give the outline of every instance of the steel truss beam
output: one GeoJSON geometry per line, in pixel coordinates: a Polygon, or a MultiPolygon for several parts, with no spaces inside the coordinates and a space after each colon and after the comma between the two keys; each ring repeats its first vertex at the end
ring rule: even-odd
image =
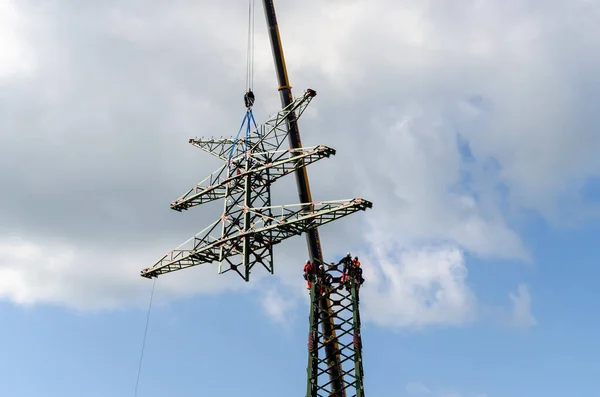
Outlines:
{"type": "Polygon", "coordinates": [[[346,200],[265,207],[249,207],[236,204],[238,209],[232,209],[230,213],[212,224],[198,234],[164,256],[153,266],[140,272],[143,277],[150,278],[197,265],[219,261],[226,261],[230,267],[224,271],[235,270],[246,280],[254,263],[260,263],[270,270],[269,265],[264,260],[266,250],[286,239],[303,233],[314,228],[344,217],[358,211],[363,211],[372,207],[372,203],[361,198],[355,198],[350,200],[346,200]],[[245,229],[239,224],[239,214],[248,214],[253,218],[249,228],[245,229]],[[250,262],[238,257],[245,255],[243,244],[249,245],[247,252],[253,255],[250,262]],[[215,232],[220,224],[228,230],[220,236],[215,236],[215,232]],[[312,207],[311,212],[305,212],[308,206],[312,207]],[[280,211],[279,215],[272,214],[280,211]]]}
{"type": "MultiPolygon", "coordinates": [[[[298,119],[301,116],[316,94],[315,90],[307,89],[303,96],[296,99],[290,104],[257,128],[252,130],[249,137],[250,145],[250,153],[257,150],[264,151],[277,151],[285,141],[288,135],[286,120],[290,114],[295,112],[298,119]]],[[[231,157],[236,158],[243,157],[247,151],[245,147],[248,141],[244,138],[233,139],[229,138],[213,139],[202,139],[190,139],[189,143],[227,162],[231,157]],[[234,149],[232,154],[232,146],[234,149]]]]}
{"type": "Polygon", "coordinates": [[[322,144],[321,146],[309,147],[268,152],[255,152],[250,154],[250,167],[248,171],[241,167],[242,157],[232,159],[230,167],[226,163],[170,205],[172,209],[180,211],[225,197],[229,188],[229,194],[239,194],[244,192],[244,180],[248,174],[252,174],[252,189],[257,189],[297,170],[321,159],[335,155],[336,151],[322,144]],[[264,178],[267,170],[270,174],[270,178],[264,178]]]}
{"type": "Polygon", "coordinates": [[[314,282],[311,288],[310,323],[308,342],[307,390],[306,397],[364,397],[362,354],[362,344],[359,305],[359,286],[351,279],[344,288],[341,282],[341,272],[336,264],[325,265],[326,271],[331,277],[331,285],[314,282]],[[332,382],[342,382],[342,389],[332,395],[331,388],[332,382]],[[323,333],[322,322],[327,322],[331,324],[331,334],[327,335],[323,333]],[[327,349],[333,350],[336,359],[330,363],[326,353],[327,349]],[[332,379],[329,375],[332,366],[337,366],[338,377],[332,379]],[[326,306],[320,303],[325,300],[326,306]],[[324,312],[323,306],[328,307],[324,312]]]}

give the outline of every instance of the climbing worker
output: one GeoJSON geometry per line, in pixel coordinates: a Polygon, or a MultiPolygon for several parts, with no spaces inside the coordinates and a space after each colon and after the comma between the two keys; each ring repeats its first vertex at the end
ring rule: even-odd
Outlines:
{"type": "Polygon", "coordinates": [[[350,267],[352,263],[352,260],[351,253],[347,253],[346,256],[341,259],[338,263],[338,265],[343,264],[342,276],[341,281],[343,283],[345,282],[347,277],[348,277],[348,272],[350,267]]]}
{"type": "Polygon", "coordinates": [[[349,266],[350,266],[352,262],[352,258],[350,253],[347,253],[346,256],[341,259],[338,263],[339,264],[337,265],[342,264],[344,265],[344,269],[347,270],[349,266]]]}
{"type": "Polygon", "coordinates": [[[322,264],[317,268],[316,269],[316,281],[317,285],[319,288],[319,294],[323,294],[324,293],[328,290],[331,285],[332,281],[332,276],[328,273],[327,273],[323,264],[322,264]]]}
{"type": "Polygon", "coordinates": [[[324,274],[324,269],[323,265],[319,265],[321,266],[316,267],[316,276],[317,282],[319,282],[321,281],[324,274]]]}
{"type": "Polygon", "coordinates": [[[317,282],[320,283],[325,284],[326,282],[327,274],[325,270],[324,265],[320,265],[318,268],[317,273],[317,282]]]}
{"type": "Polygon", "coordinates": [[[247,108],[251,108],[253,106],[255,99],[255,97],[252,91],[250,89],[244,96],[245,105],[247,108]]]}
{"type": "Polygon", "coordinates": [[[304,271],[304,278],[307,282],[307,289],[310,289],[312,285],[311,279],[312,277],[312,268],[311,261],[309,260],[307,260],[304,266],[303,273],[304,271]]]}
{"type": "Polygon", "coordinates": [[[354,274],[355,280],[357,284],[358,288],[360,288],[364,282],[365,280],[362,275],[363,272],[361,267],[359,266],[355,266],[354,269],[354,274]]]}
{"type": "Polygon", "coordinates": [[[319,294],[323,294],[323,286],[325,273],[323,265],[321,265],[316,268],[315,277],[317,285],[319,288],[319,294]]]}
{"type": "Polygon", "coordinates": [[[352,264],[349,273],[350,273],[350,277],[354,278],[354,279],[358,286],[359,287],[363,284],[365,280],[362,276],[362,271],[361,264],[358,257],[356,256],[352,259],[352,264]]]}
{"type": "Polygon", "coordinates": [[[332,275],[326,272],[324,265],[321,265],[320,268],[320,273],[322,280],[322,282],[325,286],[330,287],[332,283],[333,278],[332,275]]]}

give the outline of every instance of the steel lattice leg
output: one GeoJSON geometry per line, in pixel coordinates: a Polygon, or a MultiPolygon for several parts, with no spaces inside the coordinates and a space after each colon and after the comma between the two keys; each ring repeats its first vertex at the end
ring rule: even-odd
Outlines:
{"type": "Polygon", "coordinates": [[[328,276],[317,279],[315,275],[310,293],[311,299],[309,321],[307,382],[306,397],[364,397],[362,357],[362,347],[359,306],[359,287],[353,279],[343,285],[341,281],[341,272],[337,265],[326,265],[326,272],[328,276]],[[336,355],[340,366],[339,371],[343,389],[338,391],[331,391],[332,380],[329,376],[331,363],[327,362],[324,350],[328,346],[334,346],[336,355]],[[323,335],[321,324],[326,321],[333,323],[334,335],[323,335]],[[327,304],[322,304],[323,299],[327,304]],[[323,307],[327,308],[324,312],[323,307]]]}

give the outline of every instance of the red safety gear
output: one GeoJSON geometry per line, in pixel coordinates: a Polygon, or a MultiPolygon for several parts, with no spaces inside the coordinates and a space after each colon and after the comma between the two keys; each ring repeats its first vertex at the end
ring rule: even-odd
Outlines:
{"type": "Polygon", "coordinates": [[[304,271],[305,278],[307,281],[308,288],[310,289],[312,284],[310,280],[310,274],[312,271],[312,266],[309,260],[305,263],[303,271],[304,271]]]}
{"type": "Polygon", "coordinates": [[[308,261],[304,266],[304,272],[311,272],[312,268],[312,266],[308,261]]]}

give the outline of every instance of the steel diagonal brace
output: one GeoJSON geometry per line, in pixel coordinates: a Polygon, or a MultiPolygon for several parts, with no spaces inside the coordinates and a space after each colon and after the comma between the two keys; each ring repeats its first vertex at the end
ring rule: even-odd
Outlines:
{"type": "MultiPolygon", "coordinates": [[[[226,245],[239,245],[239,240],[253,237],[257,240],[272,245],[277,244],[286,239],[303,233],[311,229],[346,216],[358,211],[372,208],[372,203],[362,198],[357,198],[347,201],[334,201],[318,203],[307,203],[291,205],[246,209],[259,216],[251,229],[237,232],[227,237],[215,237],[211,235],[214,230],[221,220],[215,222],[203,231],[163,257],[152,267],[142,270],[141,276],[148,278],[156,277],[160,275],[205,263],[211,263],[219,260],[219,248],[226,245]],[[272,213],[276,210],[281,210],[281,216],[269,216],[264,213],[272,213]],[[304,211],[308,205],[314,209],[310,212],[304,211]]],[[[228,251],[235,254],[237,251],[228,251]]]]}
{"type": "MultiPolygon", "coordinates": [[[[253,185],[263,185],[272,183],[278,179],[300,168],[305,167],[321,159],[330,157],[336,153],[335,149],[322,145],[321,146],[287,150],[278,152],[254,153],[250,156],[254,163],[248,171],[242,168],[234,167],[227,178],[227,164],[224,165],[171,204],[172,209],[180,211],[215,200],[225,198],[226,194],[230,195],[243,193],[244,189],[243,179],[248,175],[253,175],[253,185]],[[268,180],[261,175],[266,174],[269,170],[268,180]],[[285,155],[291,153],[291,158],[285,155]],[[229,185],[229,192],[226,191],[229,185]]],[[[233,161],[234,165],[238,159],[233,161]]]]}
{"type": "MultiPolygon", "coordinates": [[[[312,99],[317,94],[309,88],[303,96],[296,99],[287,107],[283,109],[266,122],[250,132],[249,139],[252,151],[258,150],[262,151],[277,150],[284,142],[288,133],[285,123],[289,113],[296,112],[297,119],[301,116],[312,99]]],[[[206,139],[202,138],[200,139],[190,139],[189,143],[225,161],[229,159],[229,154],[233,145],[237,146],[233,158],[244,153],[245,138],[236,139],[228,138],[224,138],[216,139],[212,138],[206,139]]]]}

